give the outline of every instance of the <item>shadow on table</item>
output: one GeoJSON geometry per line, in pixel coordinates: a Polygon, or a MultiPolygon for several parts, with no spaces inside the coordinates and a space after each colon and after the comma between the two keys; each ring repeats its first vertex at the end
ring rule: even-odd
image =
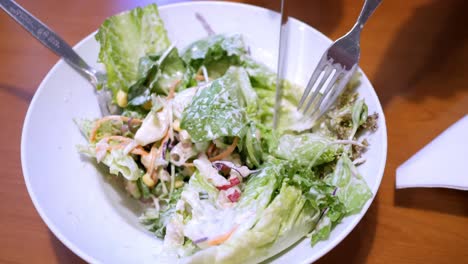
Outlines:
{"type": "Polygon", "coordinates": [[[401,30],[395,36],[378,67],[373,82],[384,108],[394,96],[401,94],[413,100],[421,100],[428,96],[445,97],[451,96],[458,89],[464,89],[460,86],[450,86],[444,85],[444,79],[453,78],[463,74],[463,68],[466,69],[465,60],[459,58],[466,44],[468,37],[466,23],[466,10],[468,10],[468,1],[448,0],[437,0],[417,8],[412,16],[401,26],[401,30]],[[441,83],[439,89],[426,89],[425,83],[435,84],[441,83]]]}
{"type": "Polygon", "coordinates": [[[336,263],[343,263],[344,258],[347,264],[358,264],[365,263],[372,247],[375,236],[377,223],[377,218],[379,206],[378,201],[378,197],[375,197],[374,201],[365,215],[351,233],[337,246],[327,254],[321,258],[316,262],[317,264],[336,263]]]}
{"type": "MultiPolygon", "coordinates": [[[[285,2],[287,6],[290,16],[300,20],[315,28],[329,37],[339,25],[339,21],[342,19],[343,13],[343,5],[342,0],[289,0],[285,2]]],[[[238,2],[260,6],[271,10],[280,11],[280,0],[243,0],[238,2]]]]}
{"type": "Polygon", "coordinates": [[[13,86],[8,84],[0,83],[0,92],[5,92],[14,96],[28,103],[32,100],[33,94],[32,94],[24,89],[19,87],[13,86]]]}
{"type": "Polygon", "coordinates": [[[394,202],[395,206],[417,209],[428,210],[442,213],[468,217],[468,195],[466,195],[466,191],[437,188],[429,188],[423,189],[419,188],[415,189],[401,189],[395,191],[394,202]]]}
{"type": "MultiPolygon", "coordinates": [[[[448,0],[434,0],[415,9],[413,13],[402,26],[391,42],[376,72],[373,82],[384,109],[395,96],[402,96],[414,102],[419,102],[430,97],[445,99],[453,96],[459,91],[467,88],[463,81],[466,77],[468,54],[466,50],[468,43],[468,33],[466,25],[466,10],[468,10],[468,1],[448,0]],[[451,85],[446,84],[449,79],[451,85]]],[[[448,214],[464,216],[468,216],[468,196],[460,191],[455,190],[431,188],[432,189],[409,189],[395,190],[394,201],[395,206],[440,212],[448,214]]],[[[417,133],[410,133],[409,137],[418,137],[417,133]]],[[[381,8],[385,8],[385,1],[381,8]]]]}
{"type": "MultiPolygon", "coordinates": [[[[59,241],[53,233],[49,231],[49,237],[54,249],[56,257],[57,263],[82,264],[87,263],[79,257],[69,249],[60,241],[59,241]]],[[[37,260],[37,262],[41,262],[46,260],[37,260]]]]}

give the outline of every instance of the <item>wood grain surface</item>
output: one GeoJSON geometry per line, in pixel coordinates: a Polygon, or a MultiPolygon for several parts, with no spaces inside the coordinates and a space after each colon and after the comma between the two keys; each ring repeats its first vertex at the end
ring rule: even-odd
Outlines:
{"type": "MultiPolygon", "coordinates": [[[[394,190],[396,168],[450,125],[468,113],[468,44],[467,19],[468,1],[458,0],[386,0],[369,21],[362,35],[361,51],[361,66],[375,87],[382,103],[387,118],[388,136],[388,159],[382,184],[375,200],[366,215],[350,235],[332,251],[318,261],[318,263],[468,263],[468,192],[442,189],[420,189],[394,190]]],[[[81,259],[64,246],[48,229],[35,210],[25,187],[20,163],[20,141],[23,122],[28,106],[41,80],[59,59],[36,41],[8,16],[0,10],[0,131],[0,159],[2,166],[0,174],[0,263],[83,263],[81,259]]],[[[152,1],[120,0],[82,0],[78,1],[30,0],[17,0],[29,11],[41,19],[72,45],[97,29],[107,16],[152,1]]],[[[352,25],[360,10],[362,1],[352,0],[287,0],[291,15],[306,22],[334,39],[346,32],[352,25]]],[[[278,10],[279,1],[267,0],[246,0],[239,1],[278,10]]],[[[163,4],[175,1],[158,1],[163,4]]]]}

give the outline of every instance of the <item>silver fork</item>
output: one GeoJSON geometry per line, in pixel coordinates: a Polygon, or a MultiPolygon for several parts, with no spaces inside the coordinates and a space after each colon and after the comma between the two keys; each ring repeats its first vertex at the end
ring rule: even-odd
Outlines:
{"type": "Polygon", "coordinates": [[[309,117],[313,120],[319,119],[332,105],[338,96],[349,81],[357,68],[360,56],[360,33],[365,23],[379,5],[382,0],[366,0],[356,23],[348,33],[334,42],[324,53],[311,77],[298,105],[298,109],[304,116],[309,117]],[[309,96],[314,87],[313,93],[309,96]]]}
{"type": "Polygon", "coordinates": [[[115,105],[112,104],[112,94],[105,86],[101,87],[100,86],[105,84],[107,79],[106,74],[95,69],[88,65],[66,42],[39,20],[36,18],[15,2],[11,0],[0,0],[0,7],[29,32],[45,46],[55,53],[60,56],[71,66],[87,79],[88,79],[95,88],[100,109],[102,115],[109,115],[109,112],[114,112],[117,110],[115,105]]]}

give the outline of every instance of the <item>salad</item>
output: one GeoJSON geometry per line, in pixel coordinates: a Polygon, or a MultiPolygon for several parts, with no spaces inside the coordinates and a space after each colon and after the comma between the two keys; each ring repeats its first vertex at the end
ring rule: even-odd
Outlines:
{"type": "Polygon", "coordinates": [[[100,46],[99,61],[105,65],[108,77],[104,88],[112,92],[115,113],[98,119],[80,119],[76,121],[88,143],[77,147],[80,152],[107,166],[111,175],[120,181],[130,196],[140,201],[145,210],[139,218],[142,224],[157,237],[163,240],[164,252],[192,263],[250,263],[259,262],[278,253],[306,236],[312,245],[328,238],[331,231],[346,216],[357,213],[373,195],[355,166],[365,161],[360,154],[369,146],[362,134],[376,129],[377,114],[368,115],[367,106],[354,90],[359,83],[359,74],[355,75],[333,108],[317,123],[308,122],[295,110],[302,92],[300,87],[286,81],[283,96],[279,128],[273,131],[272,126],[276,74],[266,66],[252,58],[241,34],[215,34],[196,41],[180,51],[169,39],[155,4],[111,16],[101,26],[96,36],[100,46]]]}

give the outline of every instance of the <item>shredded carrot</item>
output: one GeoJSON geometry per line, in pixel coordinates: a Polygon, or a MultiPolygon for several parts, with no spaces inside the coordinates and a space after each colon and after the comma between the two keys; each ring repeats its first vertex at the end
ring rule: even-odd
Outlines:
{"type": "Polygon", "coordinates": [[[131,141],[132,141],[132,139],[127,137],[115,135],[111,136],[109,136],[102,139],[106,139],[106,141],[113,140],[127,143],[131,141]]]}
{"type": "Polygon", "coordinates": [[[175,94],[175,90],[177,86],[181,81],[182,80],[176,80],[172,85],[170,88],[169,93],[167,97],[167,99],[169,99],[173,98],[175,94]]]}
{"type": "Polygon", "coordinates": [[[208,244],[212,246],[219,245],[221,244],[231,237],[231,236],[235,231],[238,227],[237,225],[227,233],[214,238],[214,239],[207,241],[208,244]]]}
{"type": "Polygon", "coordinates": [[[107,151],[109,151],[117,149],[121,149],[125,148],[126,145],[121,143],[122,144],[110,146],[107,147],[107,151]]]}
{"type": "Polygon", "coordinates": [[[214,150],[215,150],[215,144],[213,143],[211,143],[207,150],[207,155],[210,156],[212,155],[214,150]]]}
{"type": "Polygon", "coordinates": [[[132,141],[132,139],[123,136],[119,136],[115,135],[114,136],[110,136],[102,138],[101,141],[108,143],[111,140],[121,142],[120,144],[112,146],[108,146],[107,149],[107,150],[118,149],[124,148],[126,145],[132,141]]]}
{"type": "Polygon", "coordinates": [[[197,81],[204,81],[205,79],[206,78],[202,75],[196,75],[195,78],[197,81]]]}
{"type": "MultiPolygon", "coordinates": [[[[130,153],[137,155],[145,156],[150,154],[146,151],[140,146],[139,146],[137,147],[136,147],[131,150],[130,149],[130,153]]],[[[126,147],[126,145],[118,144],[120,145],[110,146],[107,149],[108,151],[118,149],[122,149],[126,147]]]]}
{"type": "Polygon", "coordinates": [[[155,162],[157,154],[157,151],[156,144],[153,144],[153,145],[150,151],[149,155],[151,155],[150,164],[150,166],[147,172],[153,180],[154,181],[156,180],[154,179],[153,178],[154,162],[155,162]]]}
{"type": "MultiPolygon", "coordinates": [[[[127,122],[131,119],[128,117],[116,115],[109,115],[111,116],[106,116],[96,121],[93,128],[90,133],[89,141],[93,143],[96,139],[97,132],[100,127],[104,122],[108,121],[115,120],[119,121],[120,120],[124,122],[127,122]]],[[[132,119],[132,123],[133,122],[141,123],[143,121],[139,119],[132,119]]]]}
{"type": "MultiPolygon", "coordinates": [[[[109,146],[108,145],[107,151],[113,150],[116,149],[122,149],[126,147],[130,142],[132,139],[126,137],[120,136],[110,136],[108,137],[103,138],[107,143],[110,139],[111,140],[121,141],[121,143],[117,145],[109,146]]],[[[145,151],[143,147],[139,146],[136,146],[129,152],[133,154],[145,156],[149,154],[147,151],[145,151]]]]}
{"type": "Polygon", "coordinates": [[[140,145],[139,147],[135,147],[137,148],[132,149],[131,153],[137,155],[145,156],[149,154],[149,153],[144,150],[140,145]]]}
{"type": "Polygon", "coordinates": [[[153,174],[154,168],[155,170],[154,165],[157,155],[160,154],[162,155],[163,145],[166,144],[166,143],[169,138],[169,134],[166,130],[166,133],[164,137],[161,142],[160,147],[159,149],[156,148],[156,144],[153,144],[153,145],[150,152],[151,157],[150,166],[147,172],[156,183],[157,181],[156,174],[153,174]]]}
{"type": "Polygon", "coordinates": [[[209,158],[210,161],[215,161],[220,160],[230,155],[235,149],[237,145],[238,141],[238,137],[235,137],[233,143],[229,146],[221,153],[213,157],[209,158]]]}

